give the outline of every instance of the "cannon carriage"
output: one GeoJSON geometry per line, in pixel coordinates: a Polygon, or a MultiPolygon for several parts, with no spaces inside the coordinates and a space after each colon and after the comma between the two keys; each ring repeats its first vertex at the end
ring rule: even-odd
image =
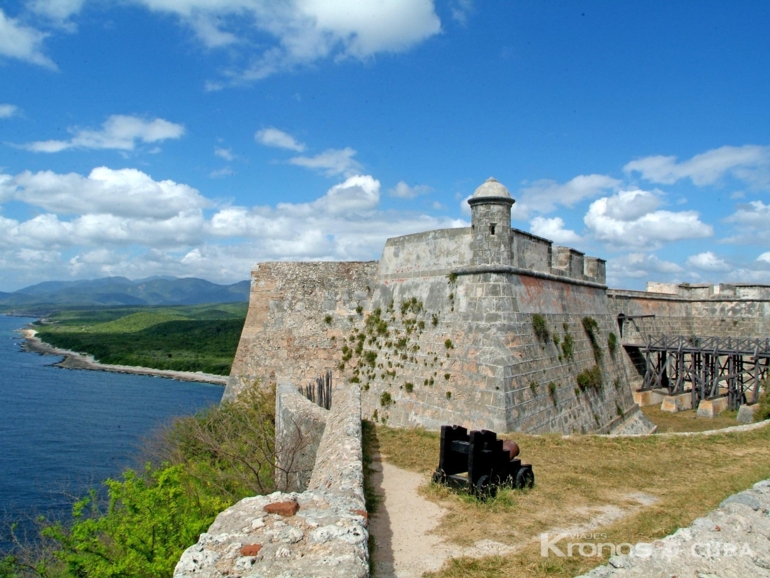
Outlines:
{"type": "Polygon", "coordinates": [[[485,430],[468,432],[465,428],[454,425],[442,426],[439,464],[432,477],[434,482],[465,490],[481,496],[494,496],[501,485],[516,488],[531,488],[534,484],[534,474],[531,464],[522,463],[518,456],[520,450],[517,444],[512,441],[497,439],[496,432],[485,430]]]}

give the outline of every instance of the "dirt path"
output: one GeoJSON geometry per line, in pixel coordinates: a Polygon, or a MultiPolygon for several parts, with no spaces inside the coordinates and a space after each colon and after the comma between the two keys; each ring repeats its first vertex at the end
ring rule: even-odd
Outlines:
{"type": "Polygon", "coordinates": [[[418,492],[419,487],[427,482],[426,476],[404,470],[375,458],[372,478],[374,487],[381,496],[378,512],[372,516],[370,530],[376,541],[373,557],[376,578],[418,578],[425,572],[438,570],[448,558],[463,556],[477,557],[506,554],[513,551],[513,547],[489,540],[478,541],[471,549],[446,543],[443,538],[434,533],[445,510],[436,504],[422,497],[418,492]]]}

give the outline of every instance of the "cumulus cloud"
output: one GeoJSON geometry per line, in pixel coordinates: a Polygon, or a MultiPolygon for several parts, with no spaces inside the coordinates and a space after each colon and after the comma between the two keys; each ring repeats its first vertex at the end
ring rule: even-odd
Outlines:
{"type": "Polygon", "coordinates": [[[622,191],[615,195],[598,199],[591,204],[583,220],[597,240],[613,247],[658,248],[664,243],[685,239],[709,237],[713,235],[713,227],[700,221],[699,213],[692,211],[673,212],[662,210],[653,210],[659,202],[656,196],[649,192],[637,190],[633,191],[622,191]]]}
{"type": "Polygon", "coordinates": [[[321,171],[328,176],[334,176],[338,175],[351,176],[360,171],[362,166],[352,157],[356,155],[356,151],[349,147],[342,149],[329,149],[312,157],[302,156],[290,158],[289,163],[291,164],[321,171]]]}
{"type": "Polygon", "coordinates": [[[609,285],[620,287],[628,285],[629,280],[649,280],[653,279],[672,280],[681,275],[685,271],[682,267],[674,262],[662,260],[653,254],[641,252],[633,252],[607,260],[607,277],[609,285]]]}
{"type": "Polygon", "coordinates": [[[530,222],[530,232],[538,236],[554,241],[555,243],[576,246],[583,243],[585,240],[572,230],[566,229],[564,221],[559,217],[552,218],[536,217],[530,222]]]}
{"type": "Polygon", "coordinates": [[[228,161],[234,160],[235,156],[232,152],[231,149],[227,149],[219,147],[215,147],[214,153],[215,155],[228,161]]]}
{"type": "Polygon", "coordinates": [[[405,181],[399,181],[397,185],[388,191],[391,196],[406,199],[412,199],[418,196],[430,193],[433,189],[426,185],[417,185],[410,187],[405,181]]]}
{"type": "Polygon", "coordinates": [[[261,260],[361,260],[378,259],[386,238],[432,229],[466,226],[465,221],[413,212],[381,210],[381,182],[369,175],[353,175],[334,185],[313,201],[253,207],[231,206],[214,208],[214,204],[190,186],[172,181],[157,181],[137,169],[114,170],[101,167],[87,175],[25,172],[15,176],[0,175],[0,201],[16,200],[46,211],[24,222],[0,216],[0,265],[9,277],[37,282],[42,279],[112,275],[123,275],[135,278],[157,274],[194,275],[226,283],[246,278],[252,265],[261,260]],[[22,263],[21,253],[29,259],[22,263]]]}
{"type": "Polygon", "coordinates": [[[682,179],[689,179],[697,186],[712,185],[727,174],[754,187],[767,187],[770,183],[770,146],[745,145],[740,147],[725,146],[699,154],[686,161],[677,162],[677,157],[660,155],[647,157],[630,162],[624,166],[625,173],[638,173],[645,179],[655,183],[672,184],[682,179]]]}
{"type": "Polygon", "coordinates": [[[36,173],[24,172],[11,179],[0,181],[0,191],[6,191],[5,196],[11,195],[17,200],[59,214],[110,214],[125,217],[166,219],[185,211],[201,209],[209,203],[196,189],[170,180],[156,181],[146,174],[136,169],[113,170],[106,167],[97,167],[86,177],[74,173],[58,174],[51,171],[43,171],[36,173]]]}
{"type": "Polygon", "coordinates": [[[10,118],[18,113],[18,107],[14,105],[8,104],[0,104],[0,118],[10,118]]]}
{"type": "Polygon", "coordinates": [[[63,22],[82,9],[85,0],[34,0],[28,4],[30,10],[59,22],[63,22]]]}
{"type": "Polygon", "coordinates": [[[754,201],[744,204],[740,204],[736,206],[736,211],[724,220],[734,225],[739,233],[723,240],[729,243],[746,244],[756,243],[765,244],[770,244],[770,206],[761,201],[754,201]]]}
{"type": "Polygon", "coordinates": [[[305,151],[305,145],[287,133],[272,127],[258,131],[255,135],[255,141],[266,146],[281,148],[301,152],[305,151]]]}
{"type": "Polygon", "coordinates": [[[0,57],[16,59],[52,69],[57,68],[53,61],[42,52],[42,43],[48,35],[36,29],[24,25],[19,20],[8,17],[0,7],[0,57]]]}
{"type": "Polygon", "coordinates": [[[761,261],[770,264],[770,252],[766,252],[762,254],[757,258],[757,261],[761,261]]]}
{"type": "Polygon", "coordinates": [[[546,213],[554,211],[558,206],[572,207],[580,201],[598,196],[620,186],[620,181],[606,175],[592,174],[590,175],[580,175],[565,183],[561,184],[549,179],[538,180],[520,189],[512,209],[512,218],[522,220],[529,218],[532,213],[546,213]]]}
{"type": "Polygon", "coordinates": [[[169,139],[178,139],[184,134],[185,130],[183,125],[173,123],[160,118],[148,120],[136,116],[118,115],[112,115],[103,124],[101,130],[77,129],[68,129],[75,136],[67,141],[55,140],[41,141],[20,145],[25,149],[35,152],[55,153],[72,148],[103,149],[133,150],[137,142],[154,143],[169,139]]]}
{"type": "Polygon", "coordinates": [[[733,267],[724,260],[711,251],[706,251],[689,257],[686,262],[688,266],[696,268],[703,271],[714,272],[723,272],[730,271],[733,267]]]}

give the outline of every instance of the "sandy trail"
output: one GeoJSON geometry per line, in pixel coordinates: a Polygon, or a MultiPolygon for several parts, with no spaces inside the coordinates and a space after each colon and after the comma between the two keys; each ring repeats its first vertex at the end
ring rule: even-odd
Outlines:
{"type": "Polygon", "coordinates": [[[418,492],[419,487],[427,482],[426,476],[404,470],[375,457],[372,476],[374,487],[381,497],[377,513],[372,516],[370,530],[376,541],[373,557],[376,578],[418,578],[425,572],[438,570],[448,558],[462,556],[477,557],[513,552],[513,547],[489,540],[478,541],[473,547],[466,548],[446,543],[444,539],[434,532],[445,512],[443,508],[421,496],[418,492]]]}

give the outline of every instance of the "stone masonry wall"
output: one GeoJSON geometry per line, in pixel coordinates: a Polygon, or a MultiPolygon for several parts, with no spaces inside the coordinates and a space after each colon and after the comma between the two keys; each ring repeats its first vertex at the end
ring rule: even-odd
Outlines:
{"type": "Polygon", "coordinates": [[[316,462],[308,489],[303,492],[276,492],[270,495],[246,498],[219,514],[207,532],[201,535],[197,543],[184,552],[174,572],[174,578],[276,578],[280,577],[363,578],[368,576],[368,516],[365,510],[363,490],[360,395],[358,388],[338,383],[333,390],[333,403],[318,450],[316,462]]]}
{"type": "Polygon", "coordinates": [[[336,368],[340,358],[338,338],[361,318],[363,311],[370,308],[371,284],[377,269],[377,262],[269,262],[258,264],[252,273],[249,309],[223,399],[231,399],[247,384],[258,380],[264,384],[275,383],[277,374],[298,385],[306,384],[326,370],[336,368]]]}
{"type": "Polygon", "coordinates": [[[299,393],[298,388],[290,381],[281,378],[276,387],[276,413],[275,436],[276,467],[275,476],[276,487],[282,491],[301,492],[307,488],[315,466],[318,449],[328,420],[329,410],[322,408],[299,393]]]}

